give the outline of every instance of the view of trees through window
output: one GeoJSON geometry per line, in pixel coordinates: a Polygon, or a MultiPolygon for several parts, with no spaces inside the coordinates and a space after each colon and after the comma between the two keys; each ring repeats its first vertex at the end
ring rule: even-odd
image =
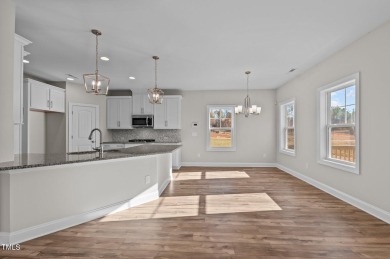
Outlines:
{"type": "Polygon", "coordinates": [[[288,150],[294,150],[295,148],[295,142],[294,115],[294,103],[291,103],[286,105],[285,106],[286,111],[285,109],[286,120],[285,125],[286,125],[285,132],[286,136],[285,137],[286,139],[285,144],[286,146],[284,147],[288,150]]]}
{"type": "Polygon", "coordinates": [[[356,115],[355,104],[355,85],[344,88],[330,92],[330,105],[329,128],[328,137],[330,144],[330,150],[329,154],[331,158],[355,163],[355,121],[356,115]]]}
{"type": "Polygon", "coordinates": [[[215,148],[219,148],[232,147],[232,115],[234,111],[233,108],[209,108],[209,119],[210,141],[210,147],[215,148]]]}

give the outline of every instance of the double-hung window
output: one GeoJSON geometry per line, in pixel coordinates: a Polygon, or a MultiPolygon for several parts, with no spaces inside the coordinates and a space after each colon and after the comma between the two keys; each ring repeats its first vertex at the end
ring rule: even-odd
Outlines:
{"type": "Polygon", "coordinates": [[[208,125],[207,136],[207,151],[236,151],[235,128],[235,119],[234,106],[224,105],[207,105],[208,118],[207,125],[208,125]]]}
{"type": "Polygon", "coordinates": [[[319,144],[319,162],[331,166],[354,173],[359,173],[359,74],[357,73],[327,85],[319,89],[319,144]]]}
{"type": "Polygon", "coordinates": [[[295,149],[296,145],[295,136],[295,99],[289,100],[280,104],[279,108],[280,110],[280,127],[279,142],[280,144],[279,151],[286,154],[291,155],[295,155],[295,149]]]}

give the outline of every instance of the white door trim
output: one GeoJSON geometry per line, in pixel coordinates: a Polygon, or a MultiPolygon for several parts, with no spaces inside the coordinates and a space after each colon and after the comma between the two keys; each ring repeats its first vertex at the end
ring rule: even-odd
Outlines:
{"type": "Polygon", "coordinates": [[[100,124],[99,120],[100,114],[99,110],[100,106],[98,105],[89,104],[77,103],[73,103],[69,102],[68,109],[67,117],[68,123],[68,151],[73,150],[71,138],[73,134],[72,116],[72,112],[73,106],[84,106],[94,108],[96,109],[96,115],[95,113],[96,118],[95,119],[97,127],[100,128],[100,124]]]}

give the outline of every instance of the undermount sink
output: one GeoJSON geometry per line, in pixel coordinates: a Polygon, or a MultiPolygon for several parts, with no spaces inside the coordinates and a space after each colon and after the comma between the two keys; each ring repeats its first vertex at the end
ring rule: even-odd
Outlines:
{"type": "Polygon", "coordinates": [[[76,155],[91,154],[97,153],[99,152],[94,150],[92,151],[84,151],[72,152],[66,153],[69,155],[76,155]]]}

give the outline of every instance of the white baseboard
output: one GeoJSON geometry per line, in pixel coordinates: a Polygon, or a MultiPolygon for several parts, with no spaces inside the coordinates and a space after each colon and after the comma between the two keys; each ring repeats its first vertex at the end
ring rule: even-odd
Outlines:
{"type": "Polygon", "coordinates": [[[171,181],[171,180],[172,179],[168,178],[161,184],[163,185],[159,186],[158,191],[158,195],[160,196],[167,186],[168,186],[171,181]]]}
{"type": "Polygon", "coordinates": [[[317,188],[328,193],[335,197],[348,203],[356,207],[389,224],[390,224],[390,213],[382,209],[363,201],[343,192],[340,191],[320,182],[298,172],[277,163],[276,167],[285,172],[295,177],[300,179],[317,188]]]}
{"type": "Polygon", "coordinates": [[[276,167],[276,164],[274,163],[246,163],[228,162],[182,162],[182,166],[187,166],[206,167],[276,167]]]}
{"type": "Polygon", "coordinates": [[[162,193],[171,180],[167,179],[161,187],[157,188],[157,184],[154,185],[139,195],[138,195],[132,199],[113,204],[81,214],[68,217],[52,221],[32,227],[9,233],[5,232],[0,232],[0,244],[17,244],[23,242],[42,236],[68,228],[77,225],[111,214],[131,208],[159,198],[159,194],[162,193]]]}

